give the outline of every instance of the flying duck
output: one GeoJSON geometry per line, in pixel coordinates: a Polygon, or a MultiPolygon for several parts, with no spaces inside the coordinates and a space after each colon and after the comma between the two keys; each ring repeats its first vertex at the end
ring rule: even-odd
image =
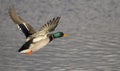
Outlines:
{"type": "Polygon", "coordinates": [[[39,31],[37,32],[35,31],[33,27],[24,20],[18,15],[17,14],[14,8],[15,7],[9,7],[9,15],[12,20],[17,26],[20,31],[22,31],[26,38],[26,41],[18,51],[18,52],[30,55],[34,52],[38,51],[41,47],[42,48],[52,41],[53,39],[58,38],[65,36],[67,36],[69,35],[62,32],[50,33],[50,32],[54,31],[58,24],[60,19],[60,17],[56,17],[49,21],[41,27],[39,31]]]}

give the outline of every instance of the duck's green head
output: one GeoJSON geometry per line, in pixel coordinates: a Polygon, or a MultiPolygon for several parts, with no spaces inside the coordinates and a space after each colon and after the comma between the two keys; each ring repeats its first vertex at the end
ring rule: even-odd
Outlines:
{"type": "Polygon", "coordinates": [[[53,33],[52,37],[53,35],[53,38],[58,38],[67,36],[69,35],[62,32],[55,32],[57,33],[53,33]]]}

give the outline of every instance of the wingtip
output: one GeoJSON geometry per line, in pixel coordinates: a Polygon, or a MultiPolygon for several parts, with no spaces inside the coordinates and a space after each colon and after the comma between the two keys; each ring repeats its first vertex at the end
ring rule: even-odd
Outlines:
{"type": "Polygon", "coordinates": [[[59,16],[55,19],[60,19],[62,17],[59,16]]]}
{"type": "Polygon", "coordinates": [[[14,6],[15,5],[10,5],[9,8],[9,12],[15,9],[14,6]]]}
{"type": "Polygon", "coordinates": [[[62,17],[58,16],[56,17],[54,17],[53,20],[58,20],[62,17]]]}
{"type": "Polygon", "coordinates": [[[14,8],[14,6],[12,5],[10,5],[9,8],[14,8]]]}
{"type": "Polygon", "coordinates": [[[17,14],[15,9],[13,5],[12,5],[8,7],[10,8],[9,9],[8,12],[10,17],[15,24],[19,24],[17,23],[21,20],[19,20],[19,16],[17,14]]]}
{"type": "MultiPolygon", "coordinates": [[[[59,15],[58,17],[54,17],[53,20],[55,20],[59,21],[61,17],[59,15]]],[[[50,22],[52,21],[51,19],[50,22]]]]}

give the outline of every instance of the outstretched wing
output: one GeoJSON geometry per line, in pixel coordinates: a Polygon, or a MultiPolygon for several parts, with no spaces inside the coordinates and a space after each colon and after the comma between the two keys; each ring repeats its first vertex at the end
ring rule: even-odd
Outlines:
{"type": "Polygon", "coordinates": [[[18,26],[19,30],[23,32],[26,37],[26,38],[35,33],[36,32],[30,24],[29,24],[19,16],[17,14],[13,6],[9,7],[9,15],[13,22],[18,26]]]}
{"type": "Polygon", "coordinates": [[[50,32],[54,31],[58,24],[60,19],[60,17],[55,17],[57,18],[54,18],[48,22],[46,23],[48,24],[43,25],[40,29],[40,31],[49,32],[50,32]]]}
{"type": "Polygon", "coordinates": [[[54,31],[58,24],[60,19],[60,17],[55,17],[57,18],[54,18],[48,22],[46,22],[48,23],[44,25],[40,28],[39,32],[36,33],[31,36],[34,37],[33,42],[36,42],[46,38],[49,33],[50,32],[54,31]],[[38,37],[39,35],[39,38],[34,38],[37,37],[38,37]]]}

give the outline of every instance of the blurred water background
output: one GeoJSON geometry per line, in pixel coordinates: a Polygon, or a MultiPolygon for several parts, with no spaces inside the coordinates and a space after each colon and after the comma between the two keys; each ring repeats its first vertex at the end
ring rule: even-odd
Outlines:
{"type": "Polygon", "coordinates": [[[120,69],[120,0],[0,0],[0,70],[3,71],[119,71],[120,69]],[[21,17],[27,21],[37,30],[39,30],[40,26],[41,26],[54,17],[61,16],[60,24],[58,26],[55,31],[55,32],[60,31],[62,31],[69,34],[69,37],[64,37],[60,39],[56,39],[47,46],[43,48],[39,51],[30,56],[18,53],[17,51],[22,45],[25,41],[25,36],[18,30],[16,26],[10,18],[8,14],[8,10],[10,5],[14,5],[15,8],[17,12],[21,17]]]}

